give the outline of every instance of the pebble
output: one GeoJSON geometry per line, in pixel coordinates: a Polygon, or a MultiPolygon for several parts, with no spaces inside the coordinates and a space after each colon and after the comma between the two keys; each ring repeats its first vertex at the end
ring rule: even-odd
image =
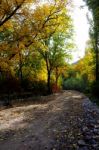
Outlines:
{"type": "Polygon", "coordinates": [[[94,125],[94,128],[99,129],[99,125],[94,125]]]}
{"type": "Polygon", "coordinates": [[[85,146],[83,147],[79,147],[78,150],[90,150],[85,146]]]}
{"type": "Polygon", "coordinates": [[[84,132],[88,131],[88,127],[84,126],[86,127],[83,127],[82,131],[84,132]]]}
{"type": "Polygon", "coordinates": [[[86,144],[84,140],[79,140],[78,143],[79,146],[85,146],[86,144]]]}
{"type": "Polygon", "coordinates": [[[95,134],[99,134],[99,130],[98,129],[94,129],[93,131],[95,134]]]}
{"type": "Polygon", "coordinates": [[[98,144],[93,144],[92,147],[94,148],[98,147],[98,144]]]}
{"type": "Polygon", "coordinates": [[[85,141],[89,141],[93,138],[91,136],[87,135],[85,137],[85,141]]]}

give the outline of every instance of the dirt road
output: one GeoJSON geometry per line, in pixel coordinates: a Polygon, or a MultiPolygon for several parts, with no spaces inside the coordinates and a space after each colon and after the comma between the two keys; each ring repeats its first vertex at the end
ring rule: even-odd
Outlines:
{"type": "Polygon", "coordinates": [[[74,91],[62,91],[64,92],[60,93],[49,96],[41,97],[44,101],[44,103],[34,104],[32,103],[27,105],[19,106],[7,109],[0,111],[0,150],[92,150],[98,150],[99,148],[99,113],[99,109],[93,104],[88,100],[88,98],[81,93],[74,91]]]}

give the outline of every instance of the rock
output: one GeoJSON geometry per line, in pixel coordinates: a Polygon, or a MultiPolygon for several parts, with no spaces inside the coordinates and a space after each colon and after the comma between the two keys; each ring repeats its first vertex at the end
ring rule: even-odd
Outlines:
{"type": "Polygon", "coordinates": [[[77,150],[89,150],[85,145],[84,147],[81,147],[77,150]]]}
{"type": "Polygon", "coordinates": [[[79,146],[85,146],[86,144],[84,140],[79,140],[78,143],[79,146]]]}
{"type": "Polygon", "coordinates": [[[88,132],[90,131],[86,132],[83,132],[83,134],[85,137],[88,136],[92,136],[92,132],[88,132]]]}
{"type": "Polygon", "coordinates": [[[90,144],[92,145],[96,144],[96,140],[92,139],[91,141],[90,139],[90,144]]]}
{"type": "Polygon", "coordinates": [[[99,130],[95,128],[93,131],[95,134],[99,134],[99,130]]]}
{"type": "Polygon", "coordinates": [[[94,124],[91,123],[86,126],[89,128],[94,128],[94,124]]]}
{"type": "Polygon", "coordinates": [[[91,136],[87,135],[85,137],[85,141],[87,141],[87,142],[91,140],[93,138],[91,136]]]}
{"type": "Polygon", "coordinates": [[[99,135],[94,135],[93,137],[94,139],[98,139],[99,141],[99,135]]]}
{"type": "Polygon", "coordinates": [[[97,120],[98,125],[99,124],[99,120],[97,120]]]}
{"type": "Polygon", "coordinates": [[[88,131],[88,127],[84,126],[86,127],[83,127],[82,131],[84,132],[88,131]]]}
{"type": "Polygon", "coordinates": [[[93,144],[92,147],[94,148],[98,148],[98,144],[93,144]]]}
{"type": "Polygon", "coordinates": [[[99,129],[99,125],[95,125],[94,128],[99,129]]]}

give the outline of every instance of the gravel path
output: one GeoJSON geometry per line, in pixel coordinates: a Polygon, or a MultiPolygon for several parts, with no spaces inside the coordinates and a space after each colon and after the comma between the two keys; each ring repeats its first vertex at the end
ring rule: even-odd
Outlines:
{"type": "Polygon", "coordinates": [[[75,91],[62,91],[64,92],[60,93],[49,96],[42,97],[44,103],[34,104],[32,103],[27,105],[19,106],[3,110],[0,111],[0,150],[98,150],[99,148],[99,110],[96,105],[91,103],[87,97],[83,94],[79,92],[75,91]]]}

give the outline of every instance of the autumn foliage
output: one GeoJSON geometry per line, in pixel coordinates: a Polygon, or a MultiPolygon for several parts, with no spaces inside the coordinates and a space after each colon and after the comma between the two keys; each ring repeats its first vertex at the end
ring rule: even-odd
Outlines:
{"type": "Polygon", "coordinates": [[[66,1],[56,0],[43,2],[39,0],[1,0],[0,5],[0,63],[1,61],[0,68],[0,87],[1,92],[11,93],[12,92],[27,90],[32,92],[36,90],[40,91],[40,87],[44,89],[45,91],[49,93],[54,90],[55,91],[59,91],[58,85],[57,85],[64,71],[63,67],[67,65],[66,57],[69,57],[66,47],[71,44],[69,42],[65,42],[66,38],[69,38],[71,41],[72,33],[71,35],[72,29],[72,21],[70,15],[69,16],[70,1],[66,1]],[[52,83],[56,84],[53,88],[51,87],[52,83]],[[55,72],[57,67],[57,73],[55,72]]]}

